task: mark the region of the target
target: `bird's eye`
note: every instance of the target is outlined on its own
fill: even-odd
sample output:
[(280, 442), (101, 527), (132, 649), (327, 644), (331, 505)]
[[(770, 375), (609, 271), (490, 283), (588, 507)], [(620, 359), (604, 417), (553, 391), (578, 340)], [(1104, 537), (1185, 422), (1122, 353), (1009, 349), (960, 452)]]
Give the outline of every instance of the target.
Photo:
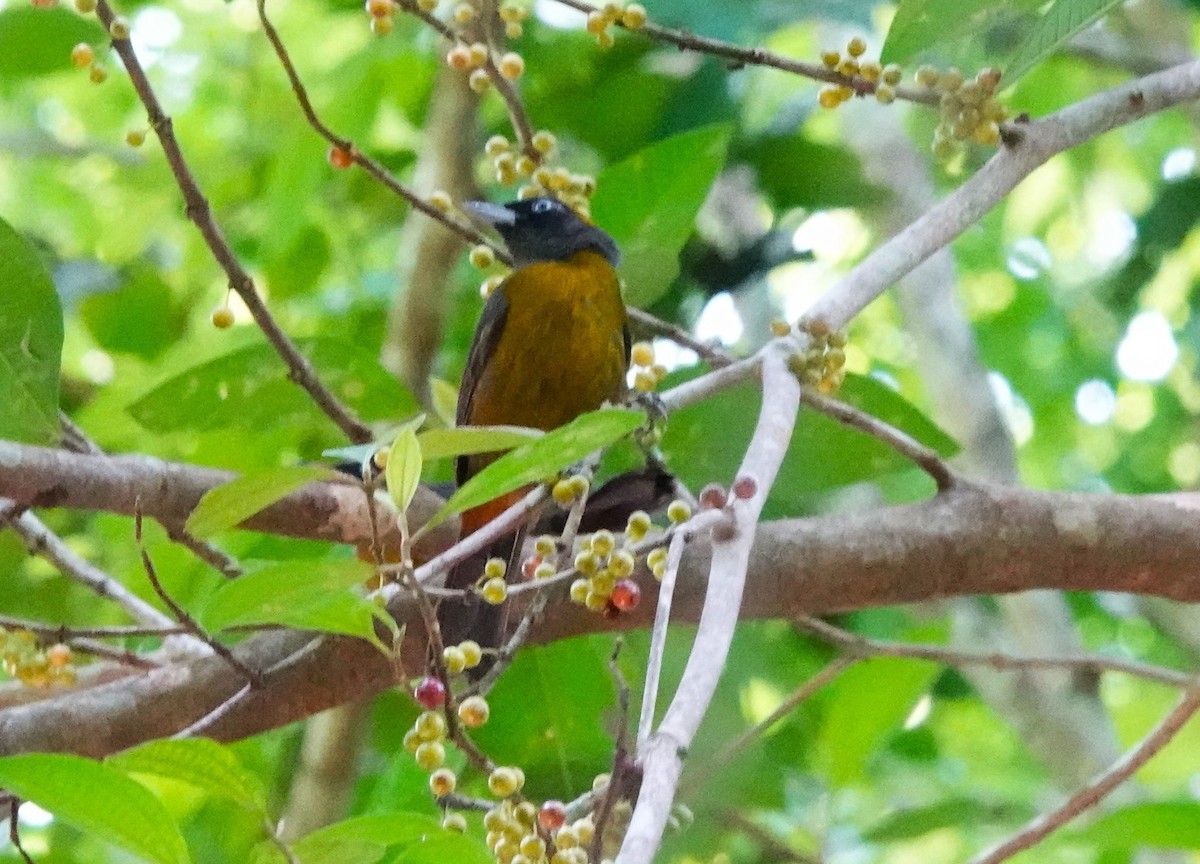
[(539, 199), (532, 205), (532, 212), (538, 214), (548, 213), (555, 208), (555, 202), (551, 199)]

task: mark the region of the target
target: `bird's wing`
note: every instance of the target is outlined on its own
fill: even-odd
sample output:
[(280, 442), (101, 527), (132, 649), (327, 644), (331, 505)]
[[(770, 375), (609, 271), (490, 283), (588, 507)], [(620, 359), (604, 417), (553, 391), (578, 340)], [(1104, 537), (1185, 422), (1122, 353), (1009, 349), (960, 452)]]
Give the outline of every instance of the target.
[[(471, 411), (476, 387), (493, 355), (503, 331), (508, 311), (508, 303), (503, 284), (494, 290), (488, 299), (478, 322), (461, 381), (456, 412), (456, 426), (469, 425), (471, 421)], [(467, 478), (468, 465), (467, 457), (459, 457), (456, 462), (456, 479), (460, 486)]]

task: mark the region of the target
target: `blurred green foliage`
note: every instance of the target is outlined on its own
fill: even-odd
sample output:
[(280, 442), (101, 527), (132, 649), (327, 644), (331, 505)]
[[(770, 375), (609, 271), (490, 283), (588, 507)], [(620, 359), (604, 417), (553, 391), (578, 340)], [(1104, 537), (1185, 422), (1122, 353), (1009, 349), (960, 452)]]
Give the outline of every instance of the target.
[[(233, 330), (212, 328), (209, 313), (227, 300), (223, 276), (191, 223), (153, 133), (139, 150), (124, 144), (126, 132), (146, 129), (146, 116), (95, 21), (65, 8), (35, 9), (11, 0), (0, 11), (0, 219), (0, 275), (25, 289), (0, 296), (0, 367), (3, 436), (50, 443), (56, 402), (104, 448), (258, 473), (314, 459), (345, 440), (302, 393), (236, 302)], [(792, 317), (883, 240), (881, 215), (900, 192), (849, 144), (899, 119), (923, 160), (934, 121), (920, 108), (821, 112), (813, 82), (761, 67), (730, 65), (619, 31), (612, 50), (598, 50), (575, 11), (542, 2), (514, 46), (527, 60), (520, 88), (534, 124), (559, 136), (562, 165), (600, 177), (593, 215), (624, 243), (629, 297), (685, 327), (723, 335), (745, 353), (766, 341), (771, 318)], [(1047, 489), (1150, 493), (1200, 485), (1198, 330), (1200, 221), (1194, 112), (1158, 114), (1055, 158), (953, 244), (958, 293), (1018, 450), (1023, 481)], [(696, 817), (691, 829), (668, 834), (663, 861), (778, 861), (763, 836), (826, 860), (955, 862), (1010, 832), (1057, 792), (1022, 740), (958, 675), (927, 663), (879, 659), (854, 666), (729, 761), (717, 758), (725, 744), (766, 716), (832, 656), (782, 621), (742, 625), (725, 676), (688, 762), (684, 798)], [(421, 407), (379, 363), (388, 311), (397, 301), (397, 246), (411, 209), (361, 171), (331, 169), (324, 144), (307, 124), (247, 0), (129, 4), (137, 48), (214, 212), (280, 322), (339, 396), (384, 434)], [(906, 64), (1029, 66), (1003, 93), (1012, 110), (1042, 116), (1128, 78), (1120, 56), (1097, 60), (1085, 33), (1064, 49), (1060, 40), (1111, 2), (900, 3), (650, 0), (653, 21), (811, 60), (856, 32)], [(357, 2), (268, 4), (322, 118), (410, 183), (445, 46), (413, 17), (398, 16), (393, 34), (375, 39)], [(477, 738), (498, 760), (523, 765), (531, 796), (573, 798), (609, 767), (618, 717), (606, 635), (525, 650), (492, 697), (493, 718)], [(437, 811), (400, 739), (417, 711), (401, 693), (376, 700), (352, 803), (355, 818), (404, 812), (404, 818), (352, 823), (308, 842), (313, 861), (475, 861), (476, 846), (413, 851), (404, 831), (430, 831)], [(932, 483), (877, 443), (806, 412), (767, 514), (778, 517), (927, 497)], [(1126, 860), (1137, 844), (1198, 849), (1194, 793), (1200, 731), (1190, 729), (1138, 777), (1160, 803), (1133, 804), (1043, 843), (1025, 861)], [(896, 305), (884, 298), (851, 325), (846, 397), (947, 454), (956, 445), (929, 417), (933, 405)], [(693, 486), (730, 480), (756, 415), (758, 393), (748, 385), (680, 412), (663, 440), (669, 463)], [(273, 860), (259, 812), (178, 779), (151, 783), (196, 862)], [(5, 590), (0, 612), (70, 624), (121, 624), (120, 615), (0, 533), (0, 571), (20, 589)], [(1194, 663), (1186, 648), (1124, 604), (1074, 596), (1071, 607), (1088, 648), (1173, 665)], [(52, 511), (44, 516), (75, 548), (153, 603), (127, 518)], [(25, 845), (40, 863), (125, 861), (118, 829), (99, 830), (67, 805), (55, 822), (24, 826)], [(1196, 48), (1198, 4), (1153, 0), (1105, 19), (1135, 66), (1150, 38), (1186, 52)], [(277, 817), (295, 771), (300, 729), (293, 726), (232, 746), (237, 766)], [(146, 542), (169, 593), (192, 611), (212, 603), (225, 581), (149, 525)], [(1134, 742), (1172, 702), (1167, 688), (1110, 675), (1100, 690), (1123, 744)], [(335, 565), (347, 550), (229, 531), (219, 539), (229, 553), (296, 573)], [(457, 381), (478, 309), (479, 274), (463, 263), (445, 288), (450, 314), (435, 374)], [(948, 623), (903, 609), (846, 614), (838, 623), (880, 638), (947, 641)], [(500, 100), (489, 94), (460, 130), (474, 142), (481, 195), (503, 201), (481, 146), (490, 134), (512, 134)], [(989, 154), (977, 151), (951, 167), (927, 166), (940, 192), (952, 189)], [(95, 86), (67, 55), (80, 40), (95, 46), (109, 81)], [(648, 638), (627, 635), (619, 662), (637, 695)], [(668, 646), (666, 684), (679, 680), (691, 635), (681, 627)], [(693, 358), (663, 350), (676, 382), (694, 375)], [(483, 795), (483, 779), (465, 771), (462, 791)]]

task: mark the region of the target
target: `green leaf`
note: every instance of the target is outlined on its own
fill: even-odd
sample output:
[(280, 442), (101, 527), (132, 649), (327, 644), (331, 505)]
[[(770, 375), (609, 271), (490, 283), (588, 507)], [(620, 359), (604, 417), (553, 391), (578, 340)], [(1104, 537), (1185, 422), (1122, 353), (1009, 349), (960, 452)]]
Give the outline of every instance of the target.
[[(806, 408), (802, 410), (778, 478), (767, 501), (765, 519), (800, 514), (814, 494), (845, 485), (878, 478), (913, 467), (911, 463), (875, 439)], [(746, 383), (722, 392), (719, 396), (671, 414), (661, 445), (667, 464), (692, 488), (700, 488), (708, 482), (728, 482), (737, 470), (756, 423), (761, 396), (759, 387)], [(875, 378), (850, 374), (837, 397), (902, 430), (945, 456), (958, 451), (955, 442), (902, 396)], [(704, 370), (697, 366), (668, 375), (667, 387), (698, 376)]]
[(939, 672), (937, 665), (896, 658), (874, 658), (844, 671), (828, 696), (827, 711), (819, 738), (821, 753), (832, 781), (840, 786), (862, 778), (866, 775), (866, 760), (884, 741), (889, 734), (898, 730), (919, 697), (928, 688)]
[[(209, 430), (235, 425), (247, 428), (268, 428), (298, 420), (315, 420), (323, 416), (308, 394), (288, 379), (286, 368), (271, 346), (265, 343), (255, 343), (198, 365), (157, 385), (128, 407), (136, 421), (150, 431)], [(397, 380), (380, 367), (376, 355), (365, 348), (339, 339), (320, 337), (297, 342), (301, 350), (308, 356), (324, 384), (365, 419), (405, 416), (420, 410), (415, 399)]]
[(266, 792), (258, 777), (246, 769), (229, 748), (207, 738), (191, 738), (183, 740), (164, 739), (151, 741), (108, 758), (106, 764), (131, 773), (148, 774), (178, 780), (203, 790), (211, 795), (229, 799), (250, 810), (266, 814)]
[(1009, 59), (1004, 74), (1004, 82), (1010, 85), (1078, 33), (1120, 4), (1121, 0), (1055, 0), (1017, 50)]
[(951, 39), (978, 26), (980, 17), (997, 5), (995, 0), (902, 0), (891, 22), (881, 54), (881, 61), (885, 63), (902, 63), (944, 40)]
[[(879, 202), (889, 195), (886, 189), (872, 184), (865, 178), (861, 164), (855, 155), (846, 148), (813, 141), (799, 134), (785, 135), (763, 135), (739, 150), (739, 156), (755, 167), (760, 187), (771, 197), (775, 207), (781, 210), (796, 207), (815, 209), (842, 207), (858, 207)], [(804, 170), (797, 170), (797, 165), (804, 165)]]
[(449, 382), (439, 378), (431, 378), (430, 387), (434, 413), (440, 419), (444, 426), (449, 428), (454, 426), (456, 421), (458, 394), (458, 388)]
[(278, 624), (300, 629), (351, 635), (370, 641), (382, 650), (386, 650), (374, 633), (374, 621), (391, 621), (373, 602), (351, 590), (366, 582), (374, 572), (371, 566), (355, 559), (331, 562), (288, 562), (246, 574), (218, 589), (207, 602), (200, 620), (207, 629), (215, 631), (234, 626), (252, 624)]
[(389, 451), (385, 472), (388, 490), (393, 501), (402, 513), (406, 511), (419, 485), (422, 467), (422, 450), (413, 427), (408, 425), (398, 433)]
[(27, 6), (18, 6), (0, 11), (0, 78), (23, 78), (41, 75), (57, 71), (75, 72), (69, 58), (73, 46), (84, 41), (98, 48), (107, 41), (107, 36), (100, 27), (65, 7), (40, 9)]
[(305, 466), (290, 466), (272, 470), (244, 475), (211, 490), (203, 496), (188, 518), (185, 527), (192, 535), (200, 539), (206, 539), (221, 531), (234, 527), (260, 511), (312, 481), (328, 477), (330, 472), (322, 468)]
[(601, 173), (592, 206), (592, 216), (617, 242), (623, 257), (620, 272), (627, 285), (626, 300), (639, 307), (649, 306), (666, 292), (679, 272), (679, 254), (694, 229), (695, 218), (724, 162), (731, 129), (726, 125), (713, 125), (684, 133), (653, 144)]
[(487, 502), (528, 484), (538, 482), (596, 451), (608, 446), (645, 423), (645, 413), (627, 409), (602, 409), (581, 415), (570, 423), (497, 459), (461, 486), (425, 527), (432, 528), (450, 516)]
[[(368, 815), (352, 818), (318, 830), (297, 841), (292, 848), (303, 864), (340, 864), (343, 860), (334, 854), (339, 847), (360, 846), (360, 855), (369, 854), (369, 844), (379, 848), (399, 848), (400, 854), (392, 860), (414, 864), (442, 864), (447, 861), (456, 864), (491, 864), (493, 858), (478, 840), (446, 831), (437, 821), (427, 816), (400, 812)], [(353, 860), (369, 860), (364, 857)]]
[(63, 754), (29, 754), (0, 758), (0, 787), (51, 812), (59, 819), (91, 836), (124, 849), (144, 860), (164, 864), (187, 864), (190, 860), (186, 846), (175, 822), (156, 796), (117, 769), (83, 757)]
[[(0, 437), (32, 443), (49, 443), (56, 440), (59, 432), (58, 409), (60, 357), (63, 339), (62, 308), (53, 284), (35, 251), (23, 237), (4, 221), (0, 219), (0, 296), (3, 313), (0, 317), (0, 414)], [(0, 13), (0, 24), (6, 15), (19, 10)], [(18, 11), (38, 13), (37, 9), (22, 9)]]
[(123, 274), (119, 285), (113, 289), (90, 295), (79, 306), (80, 315), (99, 345), (107, 351), (130, 353), (147, 360), (153, 360), (172, 344), (180, 332), (183, 318), (175, 313), (170, 288), (158, 273), (143, 265)]
[(428, 430), (417, 435), (423, 455), (428, 460), (508, 450), (526, 444), (545, 435), (541, 430), (512, 426), (478, 426)]
[(1186, 849), (1200, 849), (1200, 804), (1193, 801), (1178, 801), (1135, 804), (1124, 807), (1104, 816), (1087, 828), (1071, 836), (1110, 847), (1130, 849), (1140, 846)]

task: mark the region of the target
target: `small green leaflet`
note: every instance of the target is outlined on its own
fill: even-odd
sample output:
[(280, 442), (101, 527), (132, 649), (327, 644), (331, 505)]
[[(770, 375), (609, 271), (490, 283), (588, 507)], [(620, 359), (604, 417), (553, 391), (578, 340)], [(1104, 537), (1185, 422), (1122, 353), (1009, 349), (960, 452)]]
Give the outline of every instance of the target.
[(383, 651), (387, 650), (374, 634), (375, 621), (384, 622), (395, 631), (395, 624), (383, 610), (352, 590), (368, 581), (374, 571), (370, 565), (353, 559), (328, 562), (294, 561), (271, 566), (242, 576), (221, 586), (209, 600), (200, 617), (202, 624), (211, 631), (242, 625), (275, 624), (301, 629), (349, 635), (365, 639)]
[(180, 781), (201, 789), (211, 795), (231, 800), (251, 811), (266, 814), (267, 805), (265, 789), (257, 776), (245, 768), (229, 748), (207, 738), (191, 738), (178, 740), (166, 739), (150, 741), (132, 749), (114, 755), (105, 760), (107, 764), (127, 772), (165, 777)]
[(389, 451), (385, 471), (388, 490), (393, 502), (401, 513), (406, 511), (419, 485), (422, 467), (422, 452), (414, 428), (410, 425), (402, 429), (396, 437)]
[(478, 473), (457, 490), (438, 513), (424, 527), (428, 530), (453, 515), (484, 503), (530, 483), (539, 482), (588, 455), (612, 444), (645, 423), (646, 417), (643, 411), (613, 408), (586, 413), (571, 422), (501, 457)]
[(1009, 60), (1004, 72), (1004, 81), (1006, 85), (1014, 82), (1074, 36), (1120, 4), (1121, 0), (1056, 0), (1034, 26), (1033, 30)]
[(475, 839), (446, 831), (432, 818), (418, 814), (398, 812), (355, 817), (313, 832), (293, 844), (293, 850), (303, 864), (339, 864), (344, 860), (335, 854), (340, 846), (352, 852), (368, 852), (370, 846), (399, 848), (400, 856), (388, 859), (409, 864), (491, 864), (494, 860), (485, 847)]
[(514, 426), (469, 426), (449, 429), (428, 430), (417, 436), (426, 459), (436, 459), (508, 450), (528, 443), (546, 434), (540, 430)]
[(83, 757), (64, 754), (27, 754), (0, 758), (0, 787), (25, 800), (32, 801), (86, 834), (112, 844), (154, 864), (189, 864), (191, 859), (177, 825), (160, 800), (142, 785), (115, 768)]
[[(3, 313), (0, 317), (0, 415), (0, 437), (26, 442), (43, 444), (55, 441), (59, 433), (58, 406), (60, 358), (63, 339), (63, 321), (61, 305), (54, 285), (32, 246), (6, 222), (0, 219), (0, 296)], [(43, 10), (24, 8), (20, 12), (37, 14)], [(0, 23), (4, 16), (19, 11), (14, 9), (0, 14)]]
[(245, 475), (215, 488), (204, 495), (188, 518), (185, 526), (186, 530), (198, 539), (206, 539), (221, 531), (234, 527), (260, 511), (312, 481), (329, 477), (329, 472), (322, 468), (306, 466), (293, 466)]

